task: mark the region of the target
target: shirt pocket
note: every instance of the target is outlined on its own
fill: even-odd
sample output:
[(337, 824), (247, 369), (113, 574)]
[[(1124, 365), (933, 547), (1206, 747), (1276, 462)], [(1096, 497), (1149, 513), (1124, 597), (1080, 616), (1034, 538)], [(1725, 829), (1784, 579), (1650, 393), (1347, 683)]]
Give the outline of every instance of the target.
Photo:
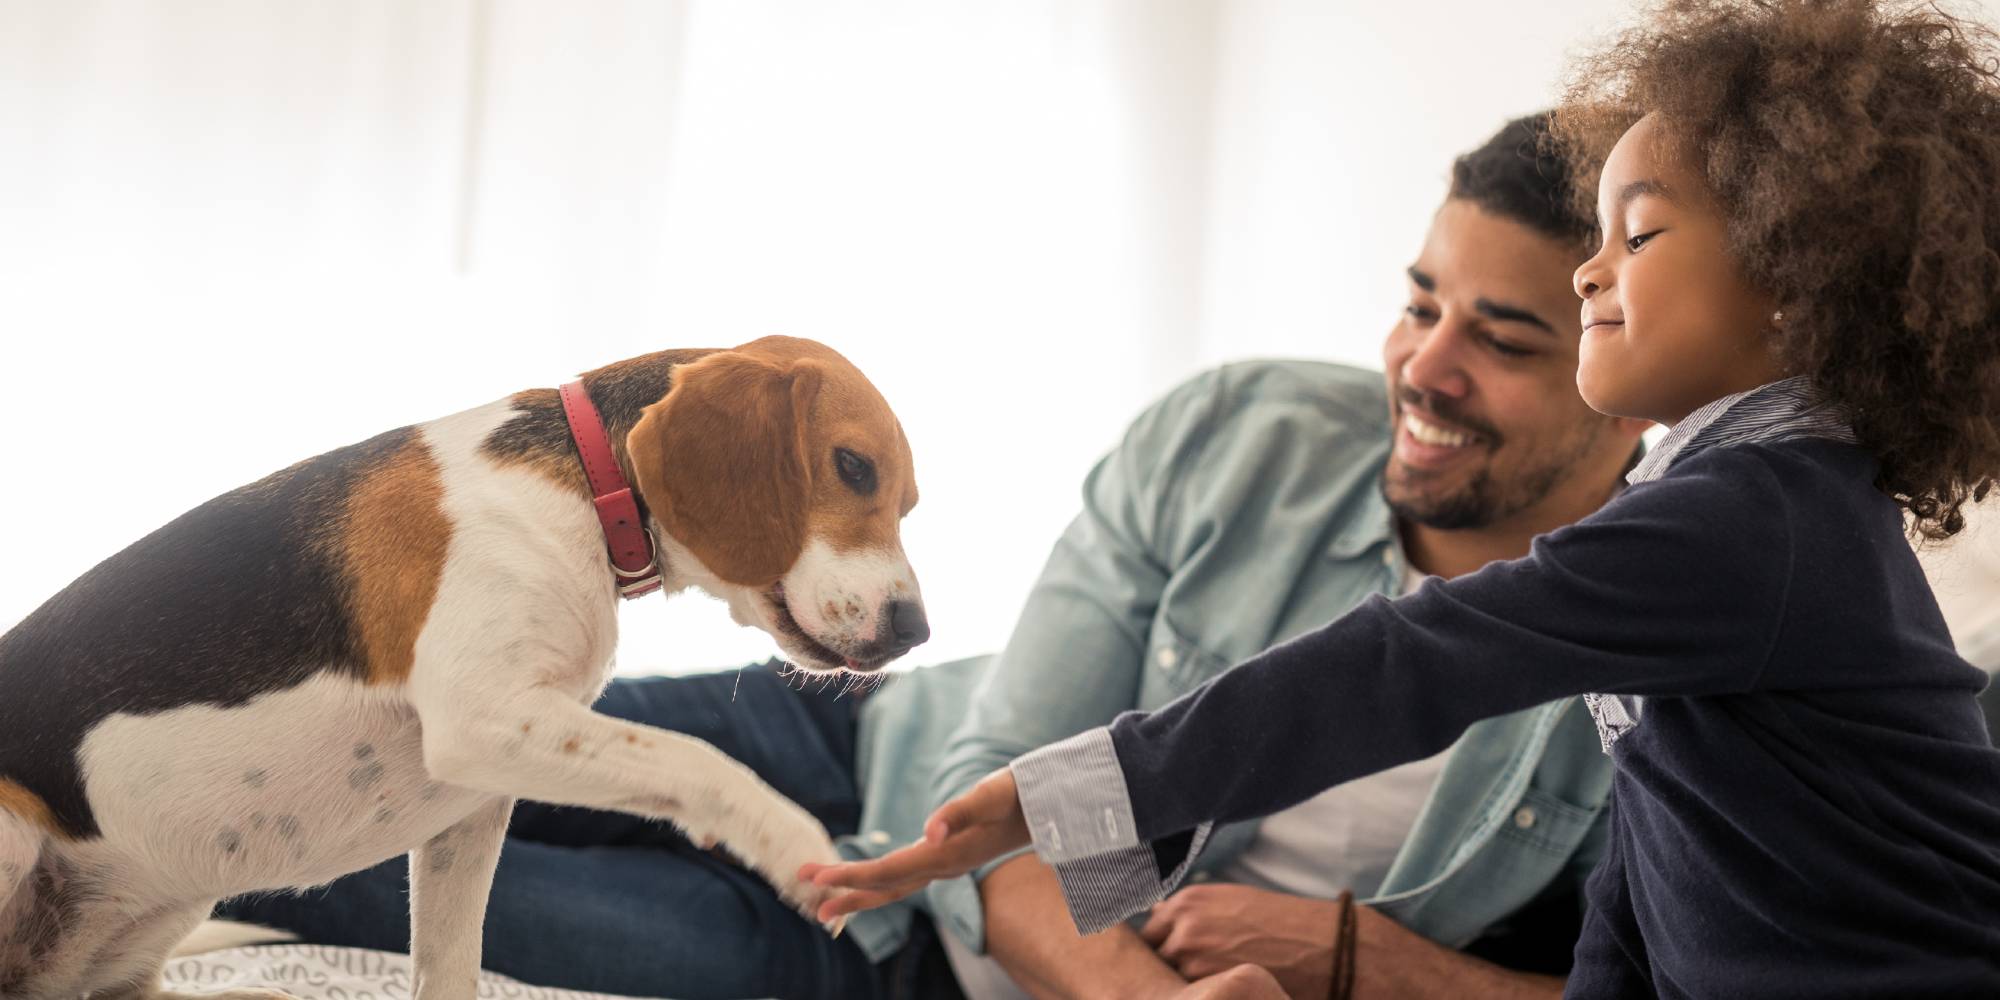
[(1576, 805), (1541, 789), (1530, 786), (1511, 812), (1500, 820), (1499, 837), (1543, 853), (1561, 857), (1572, 854), (1596, 820), (1599, 810)]
[(1204, 649), (1198, 642), (1179, 631), (1162, 615), (1154, 619), (1148, 640), (1139, 692), (1141, 709), (1149, 711), (1159, 708), (1226, 670), (1235, 661)]

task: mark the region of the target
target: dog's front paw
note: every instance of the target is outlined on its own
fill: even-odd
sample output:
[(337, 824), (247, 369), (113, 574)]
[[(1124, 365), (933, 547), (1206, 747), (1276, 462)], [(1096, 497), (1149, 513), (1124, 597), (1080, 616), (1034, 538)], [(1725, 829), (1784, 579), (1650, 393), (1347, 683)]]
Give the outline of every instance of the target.
[[(797, 873), (804, 864), (813, 863), (824, 865), (838, 863), (844, 860), (832, 847), (831, 842), (827, 840), (826, 849), (795, 853), (789, 860), (777, 862), (778, 871), (764, 873), (788, 904), (808, 920), (819, 923), (833, 936), (838, 937), (844, 929), (847, 917), (843, 915), (830, 922), (820, 922), (818, 914), (823, 904), (848, 890), (836, 887), (826, 887), (798, 879)], [(826, 837), (822, 831), (820, 836), (823, 841)]]
[[(816, 923), (820, 905), (847, 890), (820, 886), (797, 878), (798, 870), (807, 863), (834, 864), (843, 860), (822, 825), (806, 811), (787, 800), (780, 799), (750, 818), (743, 839), (727, 838), (724, 845), (767, 880), (795, 910)], [(837, 936), (845, 925), (844, 916), (824, 926)]]

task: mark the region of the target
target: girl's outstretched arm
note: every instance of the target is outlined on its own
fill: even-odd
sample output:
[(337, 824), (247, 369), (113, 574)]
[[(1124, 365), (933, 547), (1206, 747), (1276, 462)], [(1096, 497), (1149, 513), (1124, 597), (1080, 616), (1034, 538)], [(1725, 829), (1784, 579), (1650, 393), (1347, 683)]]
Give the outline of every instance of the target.
[(939, 811), (922, 842), (874, 862), (815, 871), (821, 883), (861, 890), (829, 904), (828, 915), (881, 905), (937, 878), (960, 874), (1029, 840), (1059, 875), (1080, 931), (1092, 932), (1150, 905), (1178, 885), (1214, 823), (1268, 815), (1345, 781), (1440, 752), (1477, 720), (1583, 692), (1697, 695), (1753, 690), (1783, 622), (1793, 563), (1786, 497), (1769, 467), (1752, 449), (1716, 449), (1689, 459), (1670, 477), (1633, 488), (1591, 518), (1537, 539), (1530, 556), (1449, 581), (1432, 581), (1400, 600), (1373, 598), (1336, 622), (1251, 658), (1156, 712), (1122, 714), (1112, 724), (1028, 753)]

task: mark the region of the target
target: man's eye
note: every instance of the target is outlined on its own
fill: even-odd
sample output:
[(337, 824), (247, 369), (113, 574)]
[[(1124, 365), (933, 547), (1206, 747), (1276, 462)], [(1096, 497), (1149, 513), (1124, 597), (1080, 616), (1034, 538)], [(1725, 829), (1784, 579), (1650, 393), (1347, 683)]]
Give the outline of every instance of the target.
[(845, 448), (836, 448), (834, 457), (837, 471), (843, 481), (858, 494), (869, 495), (876, 490), (876, 476), (874, 466), (868, 460)]
[(1483, 337), (1486, 343), (1495, 351), (1503, 356), (1511, 358), (1522, 358), (1531, 356), (1537, 352), (1532, 350), (1521, 348), (1488, 334)]
[(1436, 315), (1426, 308), (1412, 304), (1405, 307), (1404, 311), (1407, 316), (1421, 324), (1427, 324), (1436, 321)]

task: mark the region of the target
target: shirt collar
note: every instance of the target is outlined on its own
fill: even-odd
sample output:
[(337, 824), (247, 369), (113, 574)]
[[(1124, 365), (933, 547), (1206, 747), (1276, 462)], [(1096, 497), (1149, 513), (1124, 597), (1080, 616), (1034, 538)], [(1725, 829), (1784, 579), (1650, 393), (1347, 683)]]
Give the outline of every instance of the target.
[(1816, 392), (1807, 376), (1793, 376), (1721, 398), (1700, 407), (1673, 427), (1625, 478), (1634, 485), (1662, 477), (1677, 461), (1713, 447), (1751, 443), (1766, 443), (1808, 437), (1855, 443), (1856, 439), (1848, 422)]

